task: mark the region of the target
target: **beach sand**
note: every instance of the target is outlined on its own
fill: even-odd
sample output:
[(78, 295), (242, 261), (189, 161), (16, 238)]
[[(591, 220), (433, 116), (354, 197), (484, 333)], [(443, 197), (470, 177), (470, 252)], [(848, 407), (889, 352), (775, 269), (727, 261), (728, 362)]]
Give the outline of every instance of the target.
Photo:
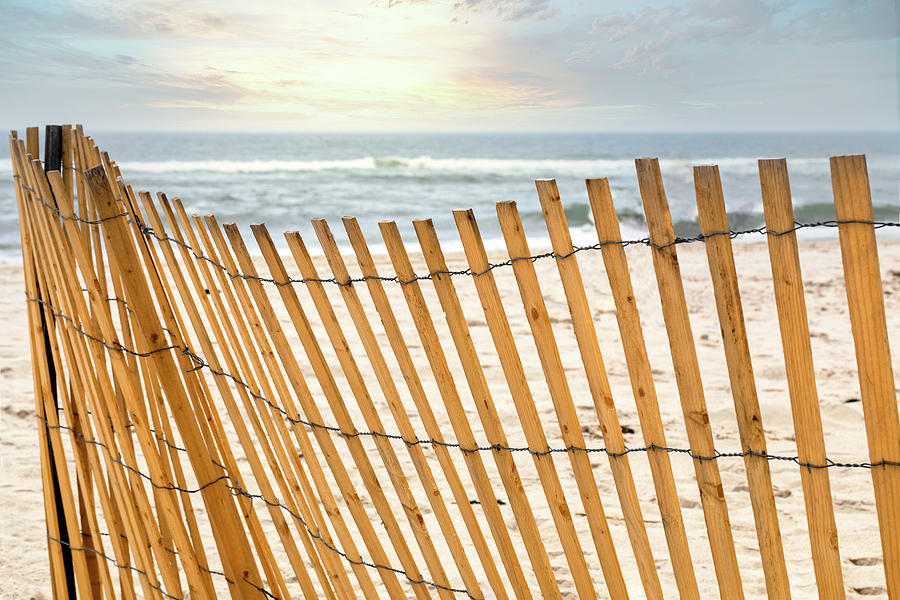
[[(23, 284), (21, 267), (0, 266), (0, 465), (0, 598), (50, 598), (49, 576)], [(837, 236), (832, 240), (802, 242), (800, 248), (819, 395), (828, 456), (841, 463), (869, 460)], [(796, 450), (766, 243), (755, 241), (734, 244), (741, 294), (769, 453), (795, 457)], [(716, 447), (723, 452), (741, 450), (703, 244), (688, 244), (678, 249)], [(845, 584), (849, 597), (886, 598), (870, 472), (866, 469), (833, 469), (830, 473)], [(649, 250), (643, 246), (628, 248), (627, 253), (669, 446), (688, 447)], [(627, 445), (644, 445), (622, 351), (613, 302), (599, 252), (584, 252), (578, 256)], [(793, 462), (770, 462), (786, 559), (794, 598), (808, 598), (816, 595), (799, 469)], [(551, 259), (535, 263), (587, 444), (598, 448), (603, 444), (555, 264)], [(742, 460), (724, 457), (719, 462), (747, 598), (762, 598), (766, 592)], [(483, 366), (511, 446), (524, 445), (524, 440), (471, 278), (457, 276), (455, 280)], [(499, 268), (495, 274), (551, 447), (563, 445), (511, 268)], [(671, 458), (702, 597), (719, 597), (691, 459), (678, 453)], [(668, 598), (677, 594), (646, 455), (635, 453), (630, 458), (661, 581)], [(607, 458), (594, 453), (592, 465), (632, 598), (643, 596)], [(515, 458), (565, 598), (576, 597), (533, 463), (526, 453)], [(900, 372), (900, 241), (883, 239), (878, 243), (895, 378)], [(557, 454), (555, 460), (598, 591), (605, 595), (602, 575), (568, 460)], [(422, 285), (478, 440), (485, 439), (431, 284)], [(397, 431), (335, 285), (328, 291), (389, 431)], [(417, 337), (406, 337), (443, 430), (454, 439)], [(405, 400), (408, 396), (364, 285), (358, 288)], [(399, 285), (386, 285), (404, 331), (413, 331)], [(434, 537), (441, 536), (422, 490), (414, 491)], [(399, 444), (395, 449), (414, 488), (417, 480), (408, 455)], [(329, 364), (338, 365), (320, 323), (313, 319)], [(509, 504), (500, 507), (515, 537), (517, 528)], [(465, 267), (465, 257), (448, 253), (449, 268)], [(309, 315), (315, 314), (306, 290), (301, 290), (301, 300)], [(452, 505), (452, 497), (435, 462), (445, 500)], [(378, 259), (380, 274), (393, 274), (386, 257)], [(315, 378), (303, 356), (300, 362), (309, 382)], [(465, 484), (471, 488), (461, 455), (457, 455)], [(374, 464), (381, 465), (373, 445), (366, 441)], [(318, 262), (320, 275), (331, 276), (323, 260)], [(492, 460), (484, 456), (490, 474), (497, 474)], [(502, 487), (495, 478), (498, 497), (505, 498)], [(338, 384), (347, 390), (345, 378), (337, 376)], [(264, 511), (259, 514), (265, 523), (272, 522)], [(289, 582), (296, 582), (284, 561)], [(426, 437), (415, 419), (418, 437)], [(459, 579), (448, 556), (447, 567)], [(428, 271), (417, 261), (416, 272)]]

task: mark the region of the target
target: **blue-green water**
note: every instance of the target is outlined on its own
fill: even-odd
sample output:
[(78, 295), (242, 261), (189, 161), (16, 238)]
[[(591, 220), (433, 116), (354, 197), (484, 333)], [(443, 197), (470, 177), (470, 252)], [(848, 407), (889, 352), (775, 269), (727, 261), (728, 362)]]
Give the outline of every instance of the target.
[[(594, 236), (583, 179), (608, 176), (626, 237), (641, 237), (644, 225), (633, 160), (640, 156), (659, 156), (671, 210), (679, 231), (686, 234), (697, 229), (691, 164), (719, 164), (732, 229), (762, 224), (757, 158), (787, 157), (797, 220), (808, 221), (834, 218), (828, 159), (829, 155), (866, 153), (876, 218), (897, 220), (900, 209), (900, 139), (896, 132), (879, 133), (557, 134), (288, 134), (94, 133), (98, 145), (120, 164), (126, 179), (136, 187), (181, 198), (190, 212), (216, 214), (222, 222), (266, 222), (273, 233), (296, 228), (312, 239), (310, 218), (326, 217), (341, 240), (340, 216), (355, 215), (372, 242), (379, 242), (377, 220), (396, 219), (405, 233), (411, 235), (410, 219), (431, 217), (447, 246), (458, 240), (451, 215), (452, 208), (474, 208), (483, 235), (490, 240), (499, 236), (494, 209), (496, 201), (516, 200), (530, 236), (545, 236), (533, 179), (556, 178), (577, 240), (588, 241)], [(15, 260), (18, 254), (18, 228), (8, 154), (0, 161), (0, 206), (0, 260)]]

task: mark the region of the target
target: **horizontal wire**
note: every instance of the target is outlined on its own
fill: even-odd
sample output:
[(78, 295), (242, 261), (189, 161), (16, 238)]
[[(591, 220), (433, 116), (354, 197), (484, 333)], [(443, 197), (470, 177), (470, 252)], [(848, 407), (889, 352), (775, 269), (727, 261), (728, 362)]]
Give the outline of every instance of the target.
[[(221, 571), (212, 570), (203, 566), (198, 564), (199, 571), (200, 570), (207, 573), (225, 578), (228, 583), (233, 584), (233, 580), (229, 579), (225, 573)], [(176, 556), (180, 554), (175, 550), (164, 545), (161, 549), (171, 554)], [(98, 535), (111, 538), (113, 536), (108, 532), (100, 531)], [(124, 534), (118, 534), (121, 539), (128, 540), (128, 537)], [(86, 535), (87, 537), (91, 537), (90, 533), (86, 532), (82, 532), (82, 535)], [(146, 547), (152, 549), (153, 545), (148, 543)]]
[(249, 585), (264, 594), (267, 598), (271, 598), (275, 600), (280, 600), (279, 598), (267, 590), (255, 584), (245, 577), (242, 579)]
[(498, 268), (512, 265), (515, 261), (526, 260), (533, 262), (547, 258), (564, 259), (583, 251), (598, 250), (608, 245), (616, 245), (624, 247), (635, 245), (644, 245), (658, 250), (681, 244), (700, 242), (710, 238), (726, 235), (731, 239), (750, 234), (781, 236), (810, 228), (834, 228), (843, 224), (861, 224), (872, 225), (874, 229), (900, 227), (900, 222), (849, 219), (845, 220), (833, 219), (807, 223), (795, 222), (793, 227), (780, 231), (773, 231), (764, 226), (743, 230), (728, 230), (703, 233), (688, 237), (676, 236), (669, 242), (658, 244), (651, 241), (648, 237), (628, 240), (607, 240), (584, 246), (574, 246), (570, 252), (560, 253), (552, 251), (524, 257), (515, 257), (496, 263), (489, 263), (485, 269), (477, 271), (468, 268), (457, 270), (435, 270), (423, 275), (416, 274), (407, 280), (396, 276), (379, 276), (369, 275), (349, 278), (340, 282), (336, 277), (326, 278), (292, 278), (282, 281), (267, 277), (231, 272), (226, 266), (215, 261), (185, 242), (166, 235), (159, 235), (148, 225), (124, 212), (97, 220), (83, 219), (77, 216), (64, 216), (57, 207), (38, 196), (38, 192), (26, 184), (21, 184), (23, 188), (32, 192), (34, 199), (59, 215), (61, 219), (95, 225), (107, 220), (122, 218), (139, 229), (142, 234), (155, 238), (159, 242), (172, 243), (185, 249), (197, 259), (205, 261), (224, 272), (229, 278), (266, 283), (282, 286), (303, 283), (326, 283), (344, 286), (371, 280), (408, 285), (419, 281), (432, 280), (438, 276), (469, 276), (478, 277)]
[[(177, 444), (170, 441), (163, 435), (156, 431), (153, 427), (148, 427), (149, 430), (157, 440), (161, 442), (168, 447), (177, 451), (186, 452), (186, 448), (177, 445)], [(61, 406), (57, 408), (57, 413), (65, 413), (67, 409)], [(130, 429), (134, 427), (134, 423), (127, 423), (125, 427)], [(93, 411), (87, 410), (85, 414), (93, 415)], [(216, 465), (225, 468), (215, 461), (211, 461)]]
[[(129, 471), (148, 481), (153, 488), (163, 490), (170, 490), (190, 494), (198, 493), (223, 479), (228, 479), (229, 475), (225, 474), (215, 478), (208, 482), (195, 488), (183, 488), (170, 482), (163, 484), (156, 482), (151, 475), (141, 471), (137, 468), (127, 464), (117, 455), (113, 456), (113, 449), (107, 445), (95, 439), (88, 439), (84, 434), (72, 427), (60, 424), (52, 424), (44, 417), (40, 415), (34, 415), (38, 420), (43, 421), (48, 429), (53, 429), (70, 431), (74, 435), (80, 438), (82, 443), (93, 445), (102, 448), (106, 450), (110, 461), (119, 465)], [(226, 470), (224, 466), (218, 465), (222, 468)]]
[[(357, 560), (352, 558), (345, 552), (330, 543), (317, 531), (313, 531), (304, 518), (276, 498), (270, 500), (260, 493), (249, 492), (242, 488), (238, 483), (226, 481), (223, 485), (227, 487), (233, 495), (247, 498), (252, 502), (259, 499), (268, 506), (282, 510), (290, 515), (300, 523), (311, 537), (321, 543), (324, 547), (340, 556), (350, 564), (364, 566), (371, 568), (390, 571), (406, 578), (408, 582), (414, 585), (422, 584), (455, 593), (464, 594), (473, 600), (482, 600), (469, 593), (466, 589), (449, 587), (421, 578), (414, 578), (402, 570), (391, 566), (381, 565), (363, 559)], [(64, 425), (52, 425), (42, 416), (35, 417), (44, 422), (49, 427), (54, 429), (67, 430), (78, 436), (85, 442), (105, 449), (111, 461), (121, 466), (147, 480), (152, 487), (159, 489), (166, 489), (191, 494), (199, 492), (206, 487), (217, 482), (232, 479), (227, 475), (223, 475), (198, 488), (192, 489), (185, 489), (171, 483), (161, 484), (153, 480), (152, 476), (126, 464), (114, 457), (112, 449), (101, 441), (88, 439), (80, 432), (71, 427)]]
[[(225, 377), (244, 388), (249, 395), (276, 410), (290, 423), (303, 425), (312, 429), (322, 429), (347, 439), (364, 437), (381, 438), (401, 442), (408, 446), (439, 446), (456, 449), (465, 454), (490, 451), (525, 452), (538, 457), (556, 453), (580, 452), (589, 453), (601, 453), (613, 458), (617, 458), (635, 452), (661, 451), (686, 454), (693, 459), (704, 461), (726, 458), (754, 456), (771, 460), (792, 462), (802, 467), (813, 469), (832, 468), (868, 468), (900, 465), (898, 461), (882, 460), (874, 462), (837, 462), (827, 457), (825, 464), (803, 462), (798, 456), (783, 456), (749, 450), (722, 452), (716, 449), (713, 455), (696, 454), (689, 448), (670, 447), (653, 444), (637, 447), (627, 447), (622, 451), (613, 451), (603, 447), (583, 447), (572, 445), (536, 450), (526, 446), (509, 446), (497, 444), (466, 447), (458, 443), (427, 438), (423, 439), (416, 437), (409, 439), (401, 435), (377, 431), (354, 431), (348, 432), (337, 426), (318, 423), (298, 417), (292, 417), (286, 410), (255, 391), (245, 382), (233, 374), (216, 369), (209, 365), (203, 357), (180, 345), (171, 345), (144, 352), (137, 352), (119, 344), (111, 345), (75, 326), (71, 318), (55, 310), (49, 302), (26, 295), (27, 299), (49, 308), (52, 315), (65, 319), (71, 323), (74, 330), (99, 343), (110, 350), (128, 353), (142, 358), (160, 352), (175, 350), (189, 357), (196, 366), (188, 372), (205, 369), (214, 375)], [(184, 450), (156, 433), (155, 437), (176, 450)]]
[[(73, 551), (91, 552), (110, 562), (117, 568), (121, 570), (131, 570), (145, 577), (148, 586), (159, 591), (162, 595), (171, 600), (184, 600), (165, 591), (161, 586), (150, 583), (147, 572), (132, 565), (128, 564), (123, 565), (118, 562), (116, 558), (106, 554), (94, 548), (83, 546), (77, 546), (53, 536), (47, 531), (47, 539), (68, 547)], [(224, 572), (211, 570), (200, 565), (197, 566), (200, 570), (213, 575), (222, 576), (230, 585), (235, 583)], [(245, 577), (243, 577), (244, 581), (264, 594), (266, 597), (281, 600), (278, 596), (276, 596), (269, 591), (251, 582)], [(177, 555), (176, 551), (167, 547), (163, 547), (167, 552)], [(106, 532), (100, 532), (100, 536), (111, 536)], [(121, 537), (128, 539), (123, 534)], [(153, 548), (148, 543), (148, 548)]]
[[(243, 489), (238, 483), (226, 481), (231, 477), (224, 475), (196, 489), (185, 489), (171, 483), (161, 484), (155, 482), (151, 476), (138, 470), (113, 457), (111, 449), (105, 444), (96, 440), (89, 440), (79, 431), (64, 425), (50, 425), (44, 417), (36, 416), (50, 427), (63, 430), (68, 430), (79, 436), (86, 442), (104, 448), (110, 456), (111, 461), (120, 465), (147, 480), (151, 486), (160, 489), (168, 489), (190, 494), (199, 492), (204, 488), (220, 481), (236, 496), (247, 497), (250, 501), (261, 500), (265, 505), (285, 511), (301, 524), (310, 536), (330, 551), (337, 554), (350, 564), (388, 571), (404, 576), (412, 585), (421, 584), (458, 594), (465, 594), (473, 600), (479, 600), (464, 589), (445, 586), (422, 578), (413, 578), (403, 570), (361, 559), (352, 559), (348, 554), (324, 539), (318, 530), (314, 531), (303, 517), (277, 499), (269, 499), (260, 493), (253, 493)], [(874, 466), (900, 466), (900, 462), (880, 461), (876, 463), (839, 463), (826, 458), (827, 464), (817, 465), (804, 463), (797, 457), (779, 456), (751, 451), (735, 452), (720, 452), (716, 450), (714, 456), (696, 456), (688, 449), (667, 447), (652, 445), (641, 447), (628, 447), (622, 452), (609, 452), (604, 448), (582, 448), (571, 446), (561, 449), (551, 449), (546, 452), (537, 453), (527, 448), (504, 447), (495, 445), (481, 448), (494, 450), (527, 451), (539, 455), (555, 452), (573, 451), (602, 452), (614, 457), (636, 452), (643, 452), (654, 450), (685, 454), (700, 460), (715, 460), (719, 458), (733, 458), (751, 456), (772, 460), (788, 461), (811, 468), (845, 467), (870, 468)]]
[(149, 581), (149, 577), (146, 571), (129, 564), (120, 564), (115, 558), (93, 548), (82, 546), (76, 546), (68, 542), (52, 536), (48, 530), (46, 534), (48, 539), (55, 542), (66, 546), (72, 551), (91, 552), (104, 559), (110, 562), (119, 569), (124, 570), (130, 570), (145, 577), (148, 586), (159, 591), (162, 595), (171, 600), (181, 600), (183, 599), (166, 592), (160, 585), (155, 585)]

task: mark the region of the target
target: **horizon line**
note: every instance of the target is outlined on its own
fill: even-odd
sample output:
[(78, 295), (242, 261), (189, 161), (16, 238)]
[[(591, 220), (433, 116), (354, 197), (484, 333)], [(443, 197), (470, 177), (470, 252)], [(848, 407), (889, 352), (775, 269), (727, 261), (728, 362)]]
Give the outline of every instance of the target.
[[(641, 135), (675, 134), (684, 135), (725, 134), (880, 134), (900, 134), (900, 127), (880, 129), (739, 129), (680, 130), (516, 130), (472, 130), (468, 131), (450, 130), (423, 130), (419, 131), (401, 130), (300, 130), (293, 131), (260, 129), (237, 129), (233, 130), (213, 129), (91, 129), (92, 133), (137, 134), (159, 133), (164, 134), (262, 134), (282, 136), (291, 135), (449, 135), (457, 136), (472, 135), (601, 135), (618, 134)], [(36, 126), (42, 129), (51, 125), (70, 125), (74, 127), (74, 123), (50, 123)], [(20, 134), (33, 125), (24, 127), (6, 129), (7, 132), (16, 131)]]

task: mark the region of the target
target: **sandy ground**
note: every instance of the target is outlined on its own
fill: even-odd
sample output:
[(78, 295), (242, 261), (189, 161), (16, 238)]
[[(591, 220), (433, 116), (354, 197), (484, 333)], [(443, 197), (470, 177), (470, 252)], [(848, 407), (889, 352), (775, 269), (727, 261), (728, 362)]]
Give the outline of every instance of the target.
[[(0, 473), (0, 596), (7, 598), (49, 598), (47, 556), (21, 269), (0, 265)], [(829, 457), (837, 461), (857, 462), (868, 460), (839, 250), (836, 241), (802, 242), (801, 257), (820, 400)], [(770, 454), (796, 455), (766, 243), (736, 243), (736, 259), (754, 369)], [(870, 472), (864, 469), (830, 469), (830, 474), (846, 590), (850, 597), (886, 598)], [(695, 244), (678, 248), (715, 440), (720, 451), (739, 450), (738, 434), (703, 246)], [(648, 249), (638, 246), (627, 251), (669, 445), (688, 447)], [(599, 252), (584, 252), (579, 258), (627, 445), (641, 446), (642, 437), (618, 333), (613, 303)], [(816, 594), (798, 466), (789, 463), (771, 462), (780, 525), (794, 598), (809, 598)], [(561, 286), (552, 259), (535, 263), (587, 443), (598, 448), (603, 445)], [(742, 460), (719, 460), (747, 598), (765, 596), (765, 588)], [(466, 277), (455, 278), (484, 370), (512, 445), (521, 445), (524, 440), (473, 284)], [(551, 446), (561, 446), (559, 428), (510, 268), (494, 271)], [(684, 455), (671, 456), (701, 595), (719, 597), (692, 465)], [(669, 597), (677, 594), (646, 456), (633, 453), (631, 462), (660, 577)], [(607, 459), (596, 453), (591, 461), (632, 597), (643, 596)], [(526, 454), (515, 457), (565, 598), (576, 597), (533, 463)], [(895, 378), (900, 369), (900, 241), (882, 240), (879, 246)], [(606, 596), (603, 580), (568, 459), (554, 456), (599, 594)], [(432, 287), (427, 281), (423, 286), (477, 436), (483, 442), (482, 430)], [(389, 431), (397, 431), (336, 289), (329, 292), (369, 383), (369, 388)], [(407, 340), (443, 429), (454, 438), (417, 338), (411, 333)], [(398, 285), (387, 286), (405, 332), (413, 327)], [(376, 330), (404, 399), (409, 399), (380, 325)], [(422, 490), (415, 492), (434, 538), (440, 535)], [(416, 481), (414, 469), (402, 445), (395, 447), (412, 485)], [(374, 324), (379, 322), (363, 285), (358, 289)], [(508, 503), (501, 507), (516, 540), (517, 527)], [(328, 359), (334, 356), (320, 323), (315, 323)], [(453, 512), (452, 499), (435, 460), (432, 464)], [(304, 289), (300, 298), (309, 315), (315, 313)], [(462, 256), (450, 255), (450, 267), (465, 266)], [(311, 383), (314, 377), (304, 356), (299, 360)], [(379, 259), (381, 274), (392, 274), (385, 258)], [(472, 488), (459, 455), (460, 472), (467, 487)], [(448, 556), (447, 565), (455, 584), (460, 582)], [(497, 474), (492, 460), (484, 456), (490, 474)], [(369, 443), (373, 463), (380, 465), (375, 448)], [(419, 422), (413, 419), (419, 437), (426, 437)], [(496, 477), (498, 498), (506, 497)], [(416, 272), (426, 272), (419, 261)], [(342, 375), (337, 382), (347, 389)]]

